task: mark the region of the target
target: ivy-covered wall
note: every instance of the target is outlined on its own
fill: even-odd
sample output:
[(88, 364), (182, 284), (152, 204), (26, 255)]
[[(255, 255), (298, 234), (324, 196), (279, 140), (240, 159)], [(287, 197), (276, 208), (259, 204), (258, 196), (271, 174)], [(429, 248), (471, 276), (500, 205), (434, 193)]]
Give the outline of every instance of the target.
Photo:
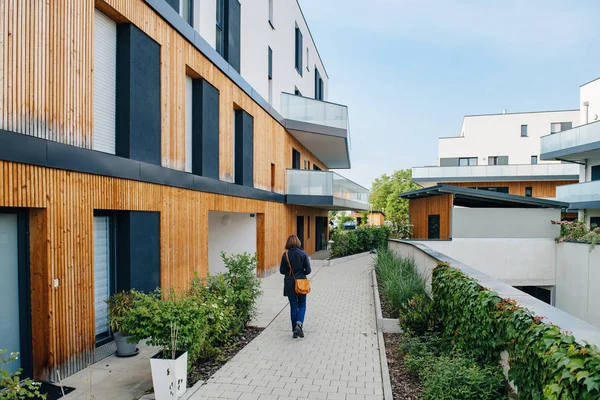
[(432, 290), (435, 303), (443, 324), (443, 335), (460, 349), (471, 354), (482, 362), (494, 363), (499, 362), (502, 349), (508, 351), (510, 368), (509, 377), (518, 389), (520, 399), (587, 399), (600, 399), (600, 352), (596, 346), (578, 344), (572, 335), (561, 331), (559, 327), (544, 323), (528, 310), (517, 305), (515, 301), (508, 299), (501, 299), (497, 293), (482, 287), (479, 283), (462, 272), (446, 264), (440, 264), (434, 269), (432, 277)]

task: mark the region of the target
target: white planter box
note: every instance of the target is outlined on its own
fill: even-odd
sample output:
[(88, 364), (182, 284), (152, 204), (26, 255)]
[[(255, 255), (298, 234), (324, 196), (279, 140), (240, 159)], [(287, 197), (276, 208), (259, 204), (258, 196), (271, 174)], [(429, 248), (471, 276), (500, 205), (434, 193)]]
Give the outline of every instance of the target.
[(162, 355), (162, 351), (150, 359), (154, 391), (156, 400), (164, 400), (177, 399), (184, 395), (187, 389), (187, 364), (188, 352), (177, 352), (177, 359), (166, 359), (160, 358)]

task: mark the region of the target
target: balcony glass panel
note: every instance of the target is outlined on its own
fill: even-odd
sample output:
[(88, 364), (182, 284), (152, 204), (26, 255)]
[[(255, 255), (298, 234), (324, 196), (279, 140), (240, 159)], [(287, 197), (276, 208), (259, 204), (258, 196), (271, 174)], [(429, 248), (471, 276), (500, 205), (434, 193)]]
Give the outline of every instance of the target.
[(418, 181), (420, 179), (435, 179), (449, 182), (455, 179), (463, 180), (473, 178), (487, 178), (518, 177), (527, 177), (534, 176), (538, 177), (551, 176), (577, 176), (579, 173), (579, 166), (575, 164), (524, 164), (522, 165), (485, 165), (473, 166), (421, 167), (413, 168), (413, 179)]
[(369, 204), (369, 190), (333, 172), (329, 171), (294, 170), (287, 170), (287, 194), (292, 195), (329, 196), (360, 203)]
[(600, 142), (600, 121), (588, 124), (557, 133), (548, 135), (541, 138), (541, 154), (553, 152), (596, 142)]
[(335, 128), (347, 129), (348, 125), (348, 111), (346, 106), (336, 104), (304, 97), (293, 95), (286, 93), (282, 93), (281, 100), (281, 106), (282, 116), (286, 119), (327, 126)]
[(591, 182), (580, 183), (571, 185), (558, 186), (556, 189), (556, 200), (571, 203), (600, 201), (600, 181), (593, 181)]

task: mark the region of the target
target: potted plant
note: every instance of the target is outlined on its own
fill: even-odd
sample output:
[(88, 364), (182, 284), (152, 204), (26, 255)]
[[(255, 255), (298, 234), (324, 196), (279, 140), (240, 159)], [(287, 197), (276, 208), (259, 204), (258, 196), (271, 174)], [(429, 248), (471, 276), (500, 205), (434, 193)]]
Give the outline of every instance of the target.
[(135, 356), (139, 351), (137, 345), (138, 341), (135, 341), (131, 338), (129, 333), (124, 324), (125, 318), (132, 310), (135, 298), (135, 292), (131, 291), (124, 291), (111, 295), (106, 301), (108, 306), (109, 326), (114, 333), (113, 335), (117, 348), (116, 355), (122, 357)]
[(156, 400), (171, 399), (177, 399), (185, 394), (187, 387), (187, 373), (188, 351), (177, 350), (177, 343), (179, 330), (176, 323), (171, 323), (170, 329), (171, 333), (171, 343), (170, 348), (166, 348), (151, 358), (151, 368), (154, 391)]

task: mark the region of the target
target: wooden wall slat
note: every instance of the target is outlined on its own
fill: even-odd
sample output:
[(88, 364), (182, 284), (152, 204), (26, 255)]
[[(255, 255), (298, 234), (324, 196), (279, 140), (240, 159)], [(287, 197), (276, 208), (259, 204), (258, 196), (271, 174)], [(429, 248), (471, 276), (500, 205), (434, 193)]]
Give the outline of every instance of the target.
[(453, 204), (453, 195), (447, 194), (443, 195), (411, 200), (409, 202), (409, 209), (410, 223), (413, 225), (412, 238), (417, 239), (428, 239), (428, 215), (440, 215), (440, 239), (448, 239), (450, 236), (450, 221), (451, 211)]

